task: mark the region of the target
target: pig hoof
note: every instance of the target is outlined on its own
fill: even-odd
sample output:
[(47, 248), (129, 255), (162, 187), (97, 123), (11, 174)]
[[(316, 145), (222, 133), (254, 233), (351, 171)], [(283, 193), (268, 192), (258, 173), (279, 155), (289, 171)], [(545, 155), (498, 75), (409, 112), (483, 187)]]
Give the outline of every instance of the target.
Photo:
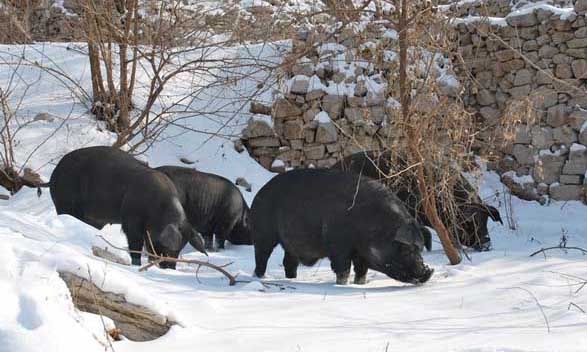
[(345, 285), (348, 283), (349, 273), (350, 272), (345, 272), (343, 273), (337, 273), (336, 276), (336, 284), (339, 285)]
[(355, 277), (354, 282), (354, 284), (362, 285), (366, 284), (367, 280), (366, 281), (366, 276), (361, 276), (363, 277)]
[(297, 272), (286, 272), (285, 274), (286, 278), (291, 279), (295, 279), (297, 276)]

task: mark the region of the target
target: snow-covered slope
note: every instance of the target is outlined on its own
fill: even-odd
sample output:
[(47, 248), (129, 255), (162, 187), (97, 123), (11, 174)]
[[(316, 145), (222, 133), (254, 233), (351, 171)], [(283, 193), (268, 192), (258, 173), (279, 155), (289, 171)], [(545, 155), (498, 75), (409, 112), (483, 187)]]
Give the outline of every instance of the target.
[[(587, 310), (587, 291), (582, 285), (587, 278), (586, 256), (574, 251), (552, 251), (530, 258), (529, 254), (542, 247), (557, 245), (564, 232), (569, 245), (587, 247), (587, 219), (585, 206), (576, 202), (555, 203), (545, 206), (514, 199), (511, 204), (517, 225), (516, 231), (491, 222), (490, 227), (494, 248), (491, 252), (471, 253), (471, 260), (449, 267), (437, 241), (424, 259), (437, 270), (431, 280), (423, 286), (405, 285), (369, 270), (367, 286), (336, 286), (328, 260), (322, 260), (315, 267), (301, 268), (297, 280), (286, 280), (281, 266), (282, 250), (276, 249), (271, 258), (265, 286), (252, 278), (254, 255), (252, 246), (228, 246), (225, 251), (211, 254), (209, 261), (219, 264), (233, 262), (227, 269), (243, 281), (232, 287), (217, 272), (201, 269), (197, 279), (194, 267), (181, 263), (176, 271), (153, 269), (139, 274), (137, 268), (108, 263), (91, 255), (91, 244), (104, 244), (99, 235), (118, 245), (124, 245), (125, 239), (118, 225), (98, 231), (70, 217), (56, 215), (48, 191), (38, 198), (35, 190), (26, 189), (0, 204), (0, 351), (108, 351), (101, 321), (93, 315), (76, 311), (57, 270), (72, 270), (103, 284), (107, 289), (127, 294), (130, 299), (172, 316), (184, 326), (174, 326), (166, 336), (152, 342), (138, 343), (127, 340), (113, 343), (115, 351), (293, 351), (517, 351), (587, 351), (587, 316), (581, 309)], [(18, 133), (17, 161), (23, 164), (33, 149), (38, 148), (27, 162), (48, 178), (55, 163), (65, 152), (82, 146), (109, 143), (113, 139), (85, 114), (85, 107), (74, 104), (70, 91), (48, 76), (32, 69), (23, 69), (23, 77), (35, 82), (21, 107), (22, 119), (34, 117), (39, 111), (55, 114), (54, 121), (33, 121)], [(242, 190), (249, 202), (260, 187), (273, 176), (244, 153), (237, 153), (228, 139), (173, 127), (143, 156), (151, 165), (180, 164), (179, 157), (191, 158), (199, 170), (217, 173), (229, 178), (244, 177), (253, 184), (253, 193)], [(89, 70), (82, 55), (66, 50), (62, 44), (37, 48), (88, 89)], [(496, 175), (485, 172), (481, 192), (506, 215), (504, 198), (491, 196), (503, 190)], [(183, 121), (190, 129), (216, 131), (219, 125), (217, 117), (200, 116)], [(230, 124), (235, 131), (242, 127), (245, 114), (239, 114)], [(0, 67), (0, 85), (5, 85), (10, 76), (5, 67)], [(1, 54), (22, 52), (22, 47), (0, 47)], [(184, 257), (204, 259), (202, 255), (186, 247)], [(252, 89), (253, 84), (244, 82), (242, 90)], [(52, 136), (55, 127), (65, 125)], [(40, 148), (36, 146), (52, 134)]]

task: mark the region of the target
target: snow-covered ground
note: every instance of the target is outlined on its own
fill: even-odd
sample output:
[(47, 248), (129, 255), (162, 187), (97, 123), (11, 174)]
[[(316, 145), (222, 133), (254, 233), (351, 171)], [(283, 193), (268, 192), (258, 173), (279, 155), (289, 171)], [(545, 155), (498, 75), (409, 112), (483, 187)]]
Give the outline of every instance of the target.
[[(129, 300), (146, 305), (179, 321), (182, 326), (174, 326), (167, 335), (155, 341), (139, 343), (126, 340), (112, 344), (116, 352), (191, 351), (465, 351), (471, 352), (587, 351), (587, 290), (582, 285), (587, 279), (586, 257), (575, 251), (552, 251), (530, 258), (529, 254), (542, 247), (558, 245), (563, 233), (568, 239), (568, 246), (587, 247), (587, 219), (585, 206), (577, 202), (552, 203), (546, 207), (513, 198), (511, 205), (517, 230), (490, 222), (494, 251), (470, 254), (471, 260), (449, 267), (437, 240), (431, 253), (425, 253), (425, 261), (435, 268), (435, 275), (423, 286), (405, 285), (369, 270), (367, 286), (336, 286), (327, 259), (313, 267), (300, 269), (297, 280), (286, 280), (281, 265), (282, 251), (276, 248), (270, 260), (266, 282), (280, 285), (262, 285), (251, 277), (254, 266), (253, 247), (227, 245), (227, 250), (211, 254), (209, 260), (217, 264), (233, 262), (227, 269), (243, 281), (232, 287), (218, 272), (202, 269), (197, 280), (194, 267), (179, 263), (177, 271), (153, 269), (139, 273), (136, 268), (109, 263), (91, 255), (91, 244), (104, 245), (101, 235), (118, 245), (125, 245), (125, 239), (118, 226), (109, 226), (100, 232), (68, 216), (57, 216), (47, 191), (38, 199), (35, 190), (25, 189), (7, 201), (0, 202), (0, 351), (107, 351), (102, 321), (94, 315), (76, 311), (64, 283), (56, 270), (74, 271), (104, 285), (105, 289), (126, 294)], [(88, 118), (85, 107), (74, 103), (69, 90), (38, 70), (21, 68), (22, 76), (33, 83), (19, 111), (23, 119), (31, 118), (41, 111), (56, 115), (53, 121), (38, 121), (28, 124), (18, 135), (17, 161), (32, 166), (48, 179), (54, 165), (65, 152), (82, 146), (111, 143), (113, 137)], [(273, 176), (258, 165), (244, 152), (240, 154), (235, 151), (230, 140), (173, 127), (144, 156), (152, 166), (178, 163), (181, 156), (194, 161), (199, 170), (217, 173), (233, 180), (242, 175), (253, 185), (252, 192), (241, 190), (250, 203), (254, 193)], [(88, 89), (89, 69), (82, 55), (66, 50), (64, 45), (36, 47)], [(481, 193), (492, 204), (499, 207), (505, 220), (506, 204), (503, 197), (492, 195), (504, 192), (497, 175), (484, 172)], [(185, 120), (186, 126), (198, 130), (216, 131), (219, 119), (200, 116)], [(228, 126), (235, 131), (242, 127), (246, 114), (240, 114)], [(7, 84), (11, 73), (0, 65), (0, 87)], [(22, 52), (22, 47), (0, 47), (0, 55)], [(186, 247), (185, 258), (206, 258)], [(255, 85), (244, 82), (243, 90)]]

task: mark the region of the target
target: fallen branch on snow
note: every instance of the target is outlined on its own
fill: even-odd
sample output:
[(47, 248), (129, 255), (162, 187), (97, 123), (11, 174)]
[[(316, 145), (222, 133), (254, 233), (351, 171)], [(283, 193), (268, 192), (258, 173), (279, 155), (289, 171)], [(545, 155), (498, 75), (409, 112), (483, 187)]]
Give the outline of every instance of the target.
[(549, 250), (557, 249), (564, 250), (570, 249), (571, 250), (577, 250), (582, 252), (582, 254), (587, 254), (587, 250), (584, 249), (579, 247), (575, 247), (557, 246), (552, 246), (554, 247), (543, 248), (529, 255), (532, 257), (540, 253), (544, 253)]
[[(232, 262), (221, 265), (217, 265), (207, 262), (199, 260), (193, 259), (185, 259), (168, 257), (156, 255), (157, 254), (148, 253), (149, 256), (155, 260), (143, 266), (139, 270), (139, 272), (146, 271), (151, 267), (158, 264), (163, 261), (170, 262), (183, 263), (194, 264), (198, 265), (197, 273), (200, 267), (207, 267), (218, 271), (222, 274), (229, 279), (229, 285), (234, 286), (236, 282), (236, 277), (228, 272), (223, 268), (232, 264)], [(125, 251), (129, 253), (142, 253), (142, 251), (134, 251), (124, 248), (116, 246), (100, 235), (98, 235), (101, 239), (113, 248)]]
[(167, 333), (170, 327), (176, 323), (168, 318), (147, 308), (127, 301), (125, 295), (103, 291), (88, 279), (81, 277), (69, 272), (59, 271), (59, 275), (65, 282), (71, 294), (75, 307), (82, 311), (106, 316), (110, 318), (114, 321), (117, 328), (129, 339), (135, 341), (148, 341), (153, 340)]

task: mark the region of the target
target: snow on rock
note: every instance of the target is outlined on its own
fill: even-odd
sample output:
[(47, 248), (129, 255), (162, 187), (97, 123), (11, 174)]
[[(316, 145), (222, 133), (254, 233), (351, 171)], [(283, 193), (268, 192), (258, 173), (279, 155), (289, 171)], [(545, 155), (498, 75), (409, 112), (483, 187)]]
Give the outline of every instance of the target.
[(332, 121), (329, 116), (327, 112), (323, 111), (320, 111), (314, 118), (313, 120), (318, 122), (321, 123), (329, 123)]
[(587, 150), (587, 147), (581, 144), (575, 143), (573, 143), (570, 148), (570, 152), (572, 153), (575, 152), (579, 152)]

